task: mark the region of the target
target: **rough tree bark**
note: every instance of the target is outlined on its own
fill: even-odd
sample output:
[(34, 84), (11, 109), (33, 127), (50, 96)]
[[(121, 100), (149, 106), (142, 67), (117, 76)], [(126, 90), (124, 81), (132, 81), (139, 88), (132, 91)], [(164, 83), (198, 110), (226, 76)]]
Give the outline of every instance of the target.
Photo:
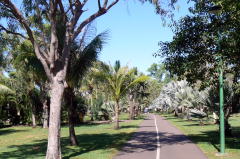
[(45, 83), (41, 85), (40, 91), (41, 101), (43, 107), (42, 120), (43, 125), (42, 125), (44, 129), (48, 128), (49, 122), (49, 99), (47, 93), (49, 89), (48, 87), (49, 87), (48, 83), (46, 81)]
[(119, 105), (119, 101), (116, 101), (115, 108), (115, 124), (114, 128), (117, 129), (119, 129), (119, 107), (120, 109)]
[(32, 127), (36, 127), (36, 108), (34, 104), (32, 104)]
[(178, 117), (179, 115), (178, 107), (175, 107), (174, 110), (174, 116)]
[(93, 107), (93, 94), (91, 94), (90, 102), (91, 106), (91, 112), (90, 113), (91, 117), (91, 121), (94, 121), (93, 110), (92, 111)]
[(60, 135), (61, 137), (60, 130), (61, 122), (60, 118), (61, 114), (61, 107), (64, 89), (64, 84), (62, 80), (56, 77), (55, 77), (51, 85), (51, 92), (50, 111), (49, 129), (48, 138), (48, 142), (46, 159), (59, 159), (61, 158), (61, 154)]
[(135, 106), (135, 110), (134, 108), (135, 113), (134, 114), (134, 118), (139, 116), (140, 107), (140, 103), (138, 102), (136, 98), (134, 100)]
[(129, 97), (129, 119), (132, 120), (134, 119), (134, 112), (135, 108), (134, 99), (134, 95), (130, 94)]
[(186, 111), (186, 119), (189, 120), (191, 119), (190, 114), (190, 109), (187, 107), (185, 111)]
[(49, 123), (49, 119), (48, 104), (47, 99), (44, 99), (43, 104), (43, 128), (48, 128)]

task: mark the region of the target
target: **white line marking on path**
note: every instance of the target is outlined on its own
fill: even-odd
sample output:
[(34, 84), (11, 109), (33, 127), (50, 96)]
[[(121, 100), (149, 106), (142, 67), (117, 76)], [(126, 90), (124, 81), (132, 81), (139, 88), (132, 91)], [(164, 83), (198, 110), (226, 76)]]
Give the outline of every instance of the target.
[(159, 134), (158, 130), (157, 123), (155, 115), (154, 114), (155, 124), (157, 135), (157, 150), (156, 159), (160, 159), (160, 147)]

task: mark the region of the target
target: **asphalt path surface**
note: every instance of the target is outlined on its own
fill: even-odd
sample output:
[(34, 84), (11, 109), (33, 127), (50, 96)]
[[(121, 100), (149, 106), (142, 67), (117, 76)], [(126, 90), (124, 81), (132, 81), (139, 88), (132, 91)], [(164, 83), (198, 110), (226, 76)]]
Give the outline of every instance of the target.
[(208, 159), (199, 148), (194, 144), (180, 131), (163, 118), (158, 115), (149, 114), (145, 120), (141, 124), (137, 131), (127, 143), (123, 147), (120, 151), (113, 159)]

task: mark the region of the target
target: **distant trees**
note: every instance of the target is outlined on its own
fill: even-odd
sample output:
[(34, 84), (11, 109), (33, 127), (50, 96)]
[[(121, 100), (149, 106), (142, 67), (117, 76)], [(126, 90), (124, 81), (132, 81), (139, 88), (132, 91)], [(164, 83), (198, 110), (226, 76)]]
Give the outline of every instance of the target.
[(39, 96), (39, 90), (34, 87), (33, 86), (27, 75), (24, 76), (22, 72), (18, 71), (16, 72), (12, 72), (9, 74), (10, 78), (2, 77), (1, 76), (0, 83), (1, 83), (8, 87), (11, 91), (11, 93), (5, 94), (3, 91), (4, 95), (2, 98), (4, 102), (1, 102), (1, 107), (2, 111), (0, 111), (4, 114), (0, 114), (2, 118), (1, 118), (3, 123), (6, 124), (10, 124), (14, 125), (21, 124), (31, 124), (34, 128), (36, 125), (38, 120), (39, 122), (41, 118), (42, 107)]
[[(192, 14), (184, 17), (171, 27), (173, 28), (175, 34), (171, 42), (159, 42), (160, 50), (154, 55), (164, 57), (163, 63), (165, 64), (166, 68), (172, 75), (176, 75), (180, 79), (184, 80), (186, 79), (193, 88), (187, 86), (183, 89), (185, 93), (171, 93), (172, 88), (168, 88), (171, 84), (165, 86), (156, 101), (165, 108), (165, 106), (178, 107), (186, 104), (189, 107), (203, 105), (207, 107), (209, 112), (213, 112), (218, 113), (219, 97), (218, 89), (219, 85), (218, 81), (219, 57), (223, 58), (223, 62), (222, 66), (224, 70), (224, 94), (227, 95), (223, 98), (225, 102), (224, 109), (226, 115), (225, 119), (228, 123), (228, 115), (239, 111), (239, 96), (237, 89), (239, 86), (239, 47), (240, 43), (239, 39), (239, 18), (235, 18), (239, 15), (239, 1), (231, 0), (209, 1), (202, 1), (192, 0), (195, 6), (189, 9)], [(215, 15), (209, 12), (210, 8), (216, 5), (221, 5), (222, 9), (218, 15)], [(229, 125), (226, 123), (226, 134), (229, 134)], [(198, 85), (199, 90), (196, 91), (194, 86)], [(229, 81), (229, 73), (233, 77)], [(172, 85), (178, 88), (176, 84)], [(203, 102), (199, 103), (198, 104), (198, 100)], [(197, 98), (193, 97), (196, 95)]]
[(8, 112), (7, 112), (9, 108), (9, 104), (10, 102), (14, 102), (15, 101), (14, 98), (14, 91), (12, 89), (5, 85), (0, 83), (0, 126), (4, 125), (4, 121), (7, 120), (10, 113)]
[(129, 69), (126, 65), (125, 67), (121, 67), (119, 60), (118, 62), (117, 60), (114, 66), (109, 66), (103, 65), (102, 69), (98, 74), (97, 76), (101, 78), (104, 81), (106, 89), (108, 90), (111, 95), (111, 99), (115, 102), (115, 120), (116, 126), (115, 124), (115, 129), (118, 129), (119, 127), (119, 115), (120, 105), (120, 101), (126, 94), (129, 90), (131, 88), (137, 85), (138, 83), (146, 81), (148, 78), (148, 77), (143, 75), (135, 78), (136, 79), (131, 79), (131, 76), (134, 74), (135, 70), (136, 69)]
[[(208, 87), (201, 91), (197, 86), (192, 86), (185, 80), (180, 81), (172, 81), (167, 84), (163, 86), (158, 97), (154, 100), (150, 106), (151, 109), (158, 109), (159, 111), (172, 113), (172, 112), (176, 115), (174, 116), (190, 119), (193, 117), (199, 118), (200, 119), (208, 116), (209, 114), (214, 113), (219, 116), (219, 96), (218, 87), (214, 86)], [(233, 84), (232, 75), (228, 75), (228, 77), (225, 81), (224, 86), (224, 98), (225, 104), (224, 102), (225, 122), (225, 129), (226, 135), (231, 135), (231, 127), (228, 121), (231, 114), (236, 112), (232, 110), (239, 110), (239, 104), (238, 97), (234, 90)], [(216, 123), (219, 123), (218, 118), (214, 118), (216, 121)]]
[(153, 63), (148, 69), (147, 71), (149, 72), (149, 76), (151, 76), (159, 82), (162, 83), (160, 82), (164, 83), (168, 83), (169, 82), (171, 77), (170, 78), (170, 74), (166, 69), (166, 68), (164, 64), (161, 64)]
[(147, 84), (148, 84), (147, 91), (149, 94), (148, 99), (147, 97), (146, 101), (148, 104), (149, 105), (159, 97), (160, 92), (161, 92), (163, 87), (165, 86), (174, 79), (170, 74), (170, 73), (166, 68), (165, 64), (163, 63), (154, 63), (147, 69), (149, 77), (152, 77), (151, 80), (149, 80)]
[[(22, 82), (24, 82), (28, 83), (26, 90), (29, 90), (25, 93), (30, 97), (32, 96), (32, 102), (36, 101), (35, 100), (39, 102), (40, 106), (42, 106), (41, 111), (42, 113), (43, 127), (46, 128), (48, 127), (48, 110), (47, 101), (49, 97), (48, 96), (48, 87), (47, 78), (44, 72), (44, 68), (42, 66), (40, 62), (36, 57), (34, 53), (33, 47), (29, 41), (24, 41), (18, 45), (14, 46), (11, 46), (11, 50), (8, 51), (11, 52), (12, 56), (12, 63), (10, 63), (14, 69), (16, 69), (18, 75), (22, 76), (23, 80)], [(35, 104), (37, 103), (32, 103), (32, 117), (33, 127), (37, 126), (36, 125), (35, 121), (36, 111)], [(39, 87), (39, 89), (36, 88)]]
[[(138, 116), (138, 112), (141, 111), (141, 104), (145, 104), (144, 101), (144, 99), (148, 98), (150, 93), (148, 91), (149, 85), (149, 78), (146, 80), (142, 80), (142, 81), (137, 83), (128, 90), (126, 94), (127, 102), (129, 106), (129, 119), (132, 120), (137, 116)], [(137, 68), (132, 68), (133, 72), (130, 74), (129, 79), (130, 82), (135, 80), (144, 75), (139, 72), (138, 72)]]
[[(203, 87), (211, 85), (217, 79), (217, 71), (219, 64), (216, 56), (221, 56), (224, 61), (224, 68), (226, 72), (232, 72), (237, 78), (239, 75), (239, 54), (239, 47), (240, 43), (239, 39), (239, 19), (235, 17), (239, 14), (239, 2), (233, 0), (211, 1), (200, 1), (192, 0), (196, 3), (190, 10), (193, 15), (185, 16), (172, 28), (175, 34), (171, 42), (160, 42), (159, 46), (160, 46), (159, 52), (154, 55), (158, 56), (162, 56), (165, 58), (164, 62), (166, 66), (167, 70), (181, 78), (186, 78), (189, 82), (194, 83), (198, 80), (200, 80)], [(219, 16), (212, 14), (208, 12), (211, 6), (218, 4), (218, 1), (222, 6), (222, 10)], [(217, 35), (219, 31), (221, 35)]]

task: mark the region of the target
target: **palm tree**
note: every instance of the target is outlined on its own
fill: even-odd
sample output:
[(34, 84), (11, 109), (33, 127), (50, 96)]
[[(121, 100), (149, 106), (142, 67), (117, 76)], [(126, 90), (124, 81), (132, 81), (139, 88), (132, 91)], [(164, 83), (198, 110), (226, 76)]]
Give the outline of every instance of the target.
[[(48, 126), (48, 117), (49, 119), (48, 110), (48, 91), (49, 87), (48, 83), (47, 78), (44, 72), (44, 69), (40, 61), (39, 61), (34, 53), (33, 47), (31, 45), (29, 41), (23, 41), (20, 45), (16, 46), (15, 52), (14, 50), (13, 53), (13, 64), (16, 69), (20, 74), (24, 74), (24, 75), (29, 78), (24, 79), (29, 83), (29, 90), (28, 88), (29, 97), (35, 98), (37, 97), (31, 96), (34, 91), (37, 85), (40, 89), (40, 97), (37, 98), (41, 100), (41, 101), (43, 108), (43, 112), (42, 116), (43, 122), (43, 128), (47, 128)], [(35, 121), (35, 117), (36, 111), (35, 107), (32, 103), (32, 116), (33, 126), (35, 127), (36, 125), (34, 121)], [(31, 101), (34, 102), (34, 100)]]
[[(82, 82), (81, 88), (80, 88), (83, 93), (84, 97), (87, 99), (88, 103), (88, 108), (90, 112), (91, 117), (91, 121), (98, 118), (99, 117), (95, 114), (101, 114), (99, 113), (105, 114), (104, 117), (105, 120), (108, 120), (109, 117), (111, 112), (113, 112), (111, 108), (111, 102), (109, 102), (109, 96), (107, 93), (107, 91), (104, 86), (98, 78), (96, 78), (96, 72), (98, 72), (100, 67), (103, 67), (101, 66), (105, 64), (104, 63), (100, 61), (96, 61), (91, 69), (87, 75), (88, 76), (85, 76)], [(98, 111), (99, 109), (100, 111), (100, 112)], [(98, 102), (101, 101), (103, 102)]]
[(3, 103), (8, 100), (8, 96), (10, 95), (14, 95), (15, 91), (14, 93), (14, 90), (13, 90), (7, 86), (3, 84), (0, 83), (0, 106), (2, 106), (2, 102)]
[(185, 114), (188, 119), (190, 118), (191, 111), (193, 108), (198, 110), (202, 113), (197, 116), (205, 116), (206, 114), (201, 111), (204, 106), (206, 103), (208, 96), (205, 91), (200, 91), (188, 85), (187, 81), (185, 80), (181, 80), (183, 81), (173, 81), (169, 83), (163, 87), (158, 98), (153, 102), (152, 106), (160, 109), (164, 111), (167, 111), (171, 109), (175, 111), (174, 112), (176, 116), (180, 115), (179, 112), (180, 109), (183, 114)]
[(14, 92), (13, 90), (5, 85), (0, 83), (0, 95), (11, 94), (15, 93)]
[[(129, 119), (132, 120), (134, 119), (135, 113), (136, 101), (138, 90), (138, 88), (136, 84), (135, 86), (129, 89), (128, 92), (128, 96), (129, 112)], [(130, 78), (129, 76), (130, 81), (134, 81), (137, 77), (137, 75), (138, 73), (136, 68), (134, 68), (134, 72), (133, 70), (132, 74), (130, 74)], [(140, 84), (139, 82), (138, 84)]]
[[(147, 83), (145, 80), (144, 82), (140, 82), (138, 83), (134, 86), (128, 90), (127, 94), (128, 98), (129, 110), (129, 119), (132, 120), (134, 119), (135, 115), (138, 115), (138, 110), (140, 106), (141, 102), (142, 99), (147, 95), (146, 91)], [(137, 68), (133, 68), (134, 71), (130, 75), (130, 80), (129, 82), (133, 81), (139, 77), (140, 76), (138, 71)]]
[[(72, 52), (70, 58), (69, 65), (67, 73), (67, 86), (68, 86), (65, 90), (65, 101), (68, 107), (69, 128), (70, 136), (70, 141), (71, 145), (77, 145), (78, 143), (75, 135), (74, 126), (74, 119), (76, 115), (75, 111), (76, 105), (76, 101), (75, 103), (76, 98), (74, 92), (74, 88), (78, 87), (81, 80), (84, 75), (89, 67), (91, 67), (93, 62), (97, 59), (97, 57), (101, 50), (104, 42), (104, 38), (106, 37), (107, 33), (105, 32), (98, 35), (86, 46), (82, 45), (83, 41), (81, 41), (79, 45), (77, 43), (73, 44), (72, 48)], [(48, 85), (46, 80), (46, 76), (42, 76), (44, 71), (41, 64), (36, 57), (32, 49), (27, 42), (23, 42), (18, 49), (19, 51), (17, 55), (14, 60), (14, 63), (17, 68), (24, 66), (23, 70), (28, 71), (28, 74), (31, 73), (32, 78), (35, 83), (38, 84), (42, 93), (41, 94), (42, 99), (44, 99), (42, 102), (44, 110), (43, 111), (43, 126), (45, 129), (48, 125), (48, 105), (47, 98), (46, 93), (47, 95)]]
[(78, 46), (78, 45), (73, 46), (72, 51), (69, 62), (66, 79), (67, 84), (67, 88), (65, 90), (64, 94), (64, 98), (68, 108), (69, 128), (70, 140), (70, 144), (73, 145), (78, 145), (77, 139), (75, 134), (74, 125), (77, 114), (76, 113), (76, 104), (75, 89), (80, 87), (80, 85), (81, 81), (88, 70), (93, 64), (93, 62), (97, 60), (99, 54), (102, 49), (104, 42), (105, 37), (106, 39), (107, 33), (108, 32), (103, 32), (95, 37), (88, 45), (82, 48), (82, 46)]
[(105, 85), (110, 94), (111, 94), (112, 98), (115, 102), (115, 129), (119, 129), (119, 117), (120, 101), (126, 94), (128, 90), (137, 84), (137, 83), (145, 81), (148, 79), (148, 76), (144, 76), (144, 75), (138, 77), (132, 81), (131, 82), (130, 78), (132, 74), (135, 70), (134, 69), (130, 69), (126, 66), (127, 67), (121, 67), (119, 61), (116, 61), (115, 65), (106, 67), (107, 66), (102, 67), (102, 69), (98, 74), (99, 77), (106, 83)]
[(15, 102), (14, 93), (15, 93), (14, 90), (13, 90), (7, 86), (3, 84), (0, 83), (0, 125), (1, 123), (4, 119), (4, 115), (5, 117), (9, 116), (5, 114), (3, 110), (4, 109), (4, 105), (9, 105), (10, 102)]
[(147, 102), (150, 95), (149, 91), (148, 90), (150, 86), (148, 82), (149, 81), (144, 81), (146, 82), (140, 82), (137, 86), (137, 98), (136, 100), (137, 102), (136, 115), (139, 115), (139, 112), (142, 112), (146, 106), (149, 106), (148, 102)]

